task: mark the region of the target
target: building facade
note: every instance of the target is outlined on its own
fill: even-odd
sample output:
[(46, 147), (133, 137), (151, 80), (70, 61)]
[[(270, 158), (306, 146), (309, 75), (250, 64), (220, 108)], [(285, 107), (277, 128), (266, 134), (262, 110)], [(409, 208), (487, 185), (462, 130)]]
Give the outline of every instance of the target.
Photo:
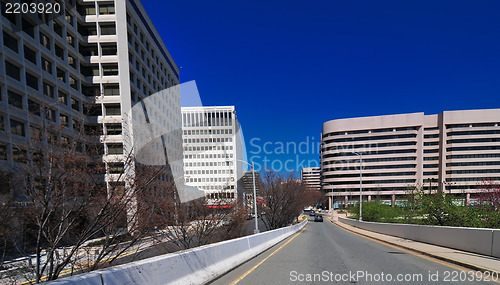
[(378, 199), (395, 202), (398, 198), (405, 195), (410, 187), (423, 185), (426, 190), (431, 189), (454, 194), (468, 200), (480, 191), (479, 184), (484, 181), (500, 182), (500, 109), (447, 111), (435, 115), (426, 115), (418, 113), (334, 120), (323, 123), (321, 158), (321, 189), (327, 193), (332, 203), (343, 204), (359, 201), (360, 187), (360, 155), (362, 159), (362, 185), (364, 200)]
[(307, 168), (303, 168), (301, 171), (301, 180), (304, 185), (305, 185), (307, 191), (308, 190), (315, 191), (319, 191), (321, 188), (321, 168), (319, 167), (309, 167)]
[(196, 187), (204, 191), (210, 204), (230, 204), (236, 202), (238, 194), (242, 190), (238, 185), (239, 178), (242, 170), (241, 161), (241, 143), (239, 133), (239, 127), (234, 106), (217, 106), (213, 107), (182, 107), (182, 121), (184, 156), (184, 172), (187, 185)]
[(241, 184), (240, 184), (243, 188), (242, 192), (243, 194), (244, 204), (249, 208), (253, 208), (254, 196), (254, 177), (255, 175), (255, 191), (258, 198), (259, 196), (259, 190), (261, 181), (259, 172), (256, 171), (255, 174), (251, 171), (245, 171), (243, 175), (240, 180), (241, 180)]
[[(2, 15), (0, 19), (0, 40), (3, 44), (0, 48), (0, 162), (3, 168), (11, 168), (18, 163), (24, 162), (31, 155), (17, 146), (27, 145), (43, 121), (63, 126), (59, 132), (52, 134), (55, 140), (71, 143), (82, 129), (96, 130), (102, 141), (104, 161), (108, 163), (106, 181), (115, 181), (124, 167), (123, 162), (127, 154), (131, 152), (133, 144), (132, 120), (125, 123), (126, 116), (133, 115), (132, 107), (146, 98), (179, 84), (179, 70), (142, 6), (138, 0), (103, 1), (99, 0), (87, 1), (75, 0), (59, 1), (60, 13), (20, 14), (7, 14), (4, 9), (7, 1), (2, 0)], [(155, 96), (159, 110), (151, 110), (167, 129), (179, 129), (178, 133), (170, 137), (166, 146), (167, 152), (174, 153), (182, 160), (180, 96), (177, 91), (160, 96)], [(41, 105), (47, 109), (46, 115), (39, 112)]]

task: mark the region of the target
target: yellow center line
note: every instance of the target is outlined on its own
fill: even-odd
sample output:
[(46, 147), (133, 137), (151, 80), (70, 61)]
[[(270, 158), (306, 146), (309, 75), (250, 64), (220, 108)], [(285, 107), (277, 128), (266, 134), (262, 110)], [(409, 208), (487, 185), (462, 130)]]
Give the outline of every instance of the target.
[(306, 229), (309, 224), (307, 224), (302, 230), (285, 243), (282, 245), (268, 256), (261, 261), (256, 265), (239, 277), (231, 283), (229, 284), (232, 285), (236, 284), (243, 279), (267, 260), (268, 259), (279, 251), (289, 243)]

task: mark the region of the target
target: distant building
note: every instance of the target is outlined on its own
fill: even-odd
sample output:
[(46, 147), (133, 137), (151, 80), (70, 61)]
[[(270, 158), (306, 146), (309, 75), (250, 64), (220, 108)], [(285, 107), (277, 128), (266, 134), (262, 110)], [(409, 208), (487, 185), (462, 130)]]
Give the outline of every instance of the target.
[(301, 171), (301, 180), (304, 185), (305, 185), (307, 191), (308, 190), (314, 191), (318, 191), (321, 189), (320, 184), (321, 173), (321, 168), (319, 167), (309, 167), (307, 168), (303, 168)]
[(478, 185), (483, 181), (500, 182), (500, 109), (446, 111), (436, 115), (426, 115), (418, 113), (333, 120), (323, 123), (321, 158), (321, 188), (336, 203), (344, 204), (359, 201), (360, 181), (359, 156), (353, 152), (362, 155), (363, 167), (363, 177), (362, 182), (364, 199), (369, 200), (375, 198), (394, 202), (397, 198), (406, 194), (409, 187), (421, 185), (426, 188), (454, 194), (468, 200), (478, 191)]
[(213, 107), (182, 107), (182, 121), (184, 157), (184, 172), (187, 185), (196, 187), (204, 191), (210, 204), (229, 204), (235, 202), (238, 198), (238, 179), (241, 175), (243, 164), (236, 160), (241, 160), (241, 144), (238, 123), (234, 106), (217, 106)]
[[(242, 194), (243, 192), (243, 197), (245, 205), (252, 207), (253, 203), (253, 194), (254, 196), (253, 187), (253, 178), (252, 171), (246, 171), (243, 175), (241, 179), (241, 185), (243, 189)], [(260, 176), (259, 172), (255, 172), (255, 185), (256, 189), (257, 197), (259, 196), (260, 180)]]

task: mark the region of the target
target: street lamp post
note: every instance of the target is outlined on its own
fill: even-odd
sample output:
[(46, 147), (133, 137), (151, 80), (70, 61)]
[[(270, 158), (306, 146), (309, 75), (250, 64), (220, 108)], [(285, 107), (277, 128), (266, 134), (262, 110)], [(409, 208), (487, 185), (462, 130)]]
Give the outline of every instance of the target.
[[(256, 189), (255, 172), (254, 163), (252, 162), (251, 164), (248, 162), (241, 160), (237, 159), (234, 161), (237, 161), (245, 163), (251, 167), (252, 168), (253, 186), (253, 191), (254, 209), (255, 221), (255, 225), (254, 234), (260, 233), (258, 226), (258, 219), (257, 200)], [(227, 160), (227, 162), (231, 161), (232, 160)]]

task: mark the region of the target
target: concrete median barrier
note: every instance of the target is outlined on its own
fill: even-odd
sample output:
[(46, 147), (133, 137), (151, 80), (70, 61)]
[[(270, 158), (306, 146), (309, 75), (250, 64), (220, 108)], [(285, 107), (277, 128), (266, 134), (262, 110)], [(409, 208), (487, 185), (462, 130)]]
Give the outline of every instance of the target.
[(500, 230), (494, 229), (477, 228), (455, 227), (428, 226), (424, 225), (398, 224), (367, 222), (339, 217), (339, 222), (370, 231), (427, 243), (446, 247), (496, 257), (500, 257)]
[(209, 281), (221, 275), (257, 255), (286, 238), (302, 229), (307, 224), (307, 220), (299, 224), (288, 227), (204, 246), (199, 247), (177, 253), (168, 254), (109, 268), (50, 282), (50, 284), (76, 284), (91, 285), (100, 284), (104, 285), (153, 284), (201, 284)]

